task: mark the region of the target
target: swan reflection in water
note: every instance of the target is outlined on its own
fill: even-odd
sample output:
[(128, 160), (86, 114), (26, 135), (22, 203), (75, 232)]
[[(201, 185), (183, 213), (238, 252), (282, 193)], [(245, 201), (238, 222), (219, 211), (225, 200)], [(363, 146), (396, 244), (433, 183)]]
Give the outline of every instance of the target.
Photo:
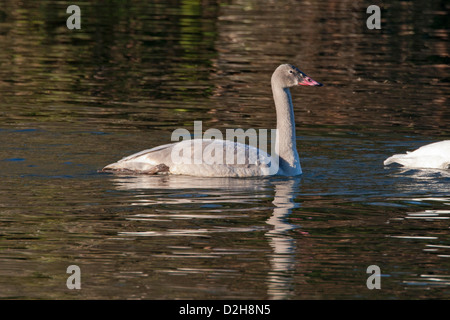
[(280, 180), (275, 183), (275, 193), (273, 202), (274, 206), (273, 215), (265, 222), (274, 227), (265, 234), (273, 250), (270, 261), (271, 263), (271, 271), (269, 272), (268, 287), (268, 296), (274, 299), (287, 299), (294, 293), (293, 282), (293, 276), (295, 269), (295, 240), (289, 236), (289, 231), (297, 227), (287, 221), (287, 217), (291, 214), (292, 210), (300, 206), (300, 204), (294, 201), (298, 192), (299, 179), (291, 179), (287, 180)]
[(415, 194), (420, 193), (441, 195), (447, 195), (450, 190), (450, 169), (421, 169), (398, 167), (400, 168), (390, 168), (388, 172), (388, 176), (391, 180), (393, 185), (396, 190), (403, 194)]
[[(270, 267), (267, 278), (267, 294), (270, 299), (287, 299), (294, 295), (293, 284), (293, 278), (295, 270), (295, 253), (296, 241), (289, 235), (289, 231), (297, 227), (286, 220), (293, 210), (300, 205), (294, 200), (299, 191), (300, 178), (241, 179), (231, 178), (206, 178), (172, 175), (150, 176), (143, 175), (131, 176), (114, 175), (113, 181), (117, 190), (126, 190), (141, 191), (134, 194), (135, 198), (131, 204), (136, 206), (193, 203), (207, 204), (210, 206), (215, 203), (258, 203), (273, 195), (273, 212), (266, 221), (269, 230), (265, 234), (272, 251), (269, 255)], [(162, 231), (130, 232), (120, 232), (121, 236), (204, 236), (219, 232), (250, 232), (263, 230), (266, 228), (250, 227), (216, 228), (208, 226), (200, 229), (170, 229)], [(134, 215), (132, 219), (165, 218), (192, 218), (205, 217), (200, 214), (167, 213), (159, 212), (151, 215), (142, 214)], [(206, 217), (217, 219), (240, 216), (248, 216), (242, 207), (237, 215), (233, 210), (228, 214), (222, 214), (217, 210)], [(195, 194), (200, 191), (202, 194), (207, 193), (208, 197), (200, 196), (182, 196), (190, 193)], [(152, 190), (152, 197), (145, 196), (148, 190)], [(211, 207), (205, 211), (211, 212)], [(174, 198), (173, 193), (179, 194)], [(154, 191), (159, 193), (153, 195)]]

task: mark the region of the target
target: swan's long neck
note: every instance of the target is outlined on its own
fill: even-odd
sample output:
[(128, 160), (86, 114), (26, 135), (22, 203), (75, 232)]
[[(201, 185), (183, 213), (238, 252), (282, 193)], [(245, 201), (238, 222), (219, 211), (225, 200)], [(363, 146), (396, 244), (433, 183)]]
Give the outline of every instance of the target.
[(284, 88), (278, 84), (276, 80), (272, 78), (272, 89), (276, 108), (277, 122), (277, 136), (275, 150), (278, 150), (281, 173), (287, 175), (294, 175), (301, 174), (301, 167), (299, 157), (296, 146), (296, 138), (294, 114), (292, 100), (289, 88)]

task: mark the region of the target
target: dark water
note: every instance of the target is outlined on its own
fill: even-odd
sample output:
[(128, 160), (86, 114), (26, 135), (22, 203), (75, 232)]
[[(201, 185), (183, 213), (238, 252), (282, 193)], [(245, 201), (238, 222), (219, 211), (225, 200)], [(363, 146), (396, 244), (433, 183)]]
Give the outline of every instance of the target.
[[(382, 163), (385, 157), (450, 137), (449, 86), (449, 5), (447, 1), (392, 1), (382, 4), (382, 30), (367, 30), (366, 4), (353, 1), (103, 1), (96, 5), (81, 2), (82, 30), (67, 30), (67, 1), (5, 1), (0, 8), (0, 297), (6, 299), (230, 299), (448, 299), (450, 291), (450, 172), (385, 168)], [(301, 178), (233, 179), (168, 176), (121, 176), (97, 173), (98, 169), (129, 154), (169, 141), (175, 128), (193, 129), (193, 120), (203, 120), (203, 128), (274, 128), (275, 115), (270, 88), (270, 75), (280, 63), (293, 63), (325, 87), (292, 89), (297, 124), (298, 146), (304, 173)], [(81, 267), (81, 290), (69, 290), (66, 285), (68, 265)], [(381, 289), (368, 290), (366, 283), (369, 265), (379, 265), (381, 272)]]

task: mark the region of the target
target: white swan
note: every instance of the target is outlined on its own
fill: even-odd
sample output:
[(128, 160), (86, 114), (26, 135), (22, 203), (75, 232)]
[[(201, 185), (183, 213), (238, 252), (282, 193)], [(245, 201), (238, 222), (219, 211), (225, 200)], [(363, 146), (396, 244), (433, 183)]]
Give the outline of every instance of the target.
[[(102, 171), (112, 171), (151, 174), (162, 172), (167, 172), (175, 174), (210, 177), (246, 177), (272, 175), (296, 176), (302, 173), (300, 162), (296, 146), (295, 122), (291, 96), (289, 88), (297, 85), (312, 86), (321, 86), (321, 84), (313, 80), (293, 65), (283, 64), (278, 67), (273, 74), (271, 80), (272, 90), (276, 108), (277, 124), (277, 134), (275, 148), (279, 153), (271, 156), (267, 153), (255, 147), (227, 140), (219, 140), (193, 139), (160, 146), (137, 153), (104, 167)], [(217, 161), (217, 159), (205, 159), (205, 153), (201, 153), (200, 160), (195, 150), (199, 146), (201, 151), (214, 150), (220, 150), (224, 157), (230, 154), (234, 155), (234, 160), (239, 155), (245, 154), (244, 162)], [(174, 154), (178, 154), (179, 150), (183, 150), (181, 158), (190, 161), (174, 161)]]
[(392, 156), (388, 158), (384, 161), (384, 165), (388, 165), (393, 163), (397, 163), (410, 168), (439, 169), (450, 169), (450, 140), (444, 140), (446, 141), (437, 142), (433, 143), (423, 146), (416, 150), (405, 154), (397, 154)]

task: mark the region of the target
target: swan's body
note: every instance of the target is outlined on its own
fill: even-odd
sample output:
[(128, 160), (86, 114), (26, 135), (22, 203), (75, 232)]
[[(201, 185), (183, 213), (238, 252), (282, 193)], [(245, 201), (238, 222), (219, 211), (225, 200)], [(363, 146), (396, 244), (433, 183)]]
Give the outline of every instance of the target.
[[(302, 173), (299, 157), (296, 147), (295, 122), (292, 101), (289, 88), (297, 85), (316, 86), (322, 85), (307, 76), (295, 67), (285, 64), (279, 66), (272, 75), (271, 84), (276, 108), (277, 122), (277, 135), (275, 145), (276, 153), (271, 155), (255, 147), (226, 140), (203, 140), (199, 139), (189, 140), (163, 145), (134, 154), (105, 167), (102, 171), (120, 171), (151, 174), (162, 172), (187, 175), (211, 177), (249, 177), (273, 175), (294, 176)], [(235, 161), (224, 160), (231, 155)]]
[(388, 158), (384, 161), (384, 165), (388, 165), (393, 163), (397, 163), (409, 168), (440, 169), (450, 169), (450, 140), (444, 140), (446, 141), (437, 142), (433, 143), (423, 146), (416, 150), (405, 154), (397, 154), (392, 156)]
[[(196, 140), (184, 140), (180, 142), (165, 145), (142, 151), (124, 158), (116, 163), (106, 166), (103, 170), (110, 170), (150, 174), (154, 174), (160, 172), (167, 172), (175, 174), (210, 177), (246, 177), (270, 175), (270, 166), (266, 163), (270, 161), (270, 155), (252, 146), (226, 140)], [(208, 148), (222, 148), (223, 152), (223, 161), (218, 161), (214, 162), (214, 158), (208, 157), (208, 153), (200, 153), (197, 155), (195, 151), (195, 143), (199, 142), (203, 151)], [(237, 154), (237, 150), (245, 150), (247, 155), (245, 158), (245, 163), (239, 164), (227, 164), (225, 157), (228, 153)], [(175, 147), (179, 147), (182, 150), (191, 150), (191, 157), (181, 157), (183, 161), (173, 161), (172, 153)], [(248, 159), (256, 159), (252, 163)]]

